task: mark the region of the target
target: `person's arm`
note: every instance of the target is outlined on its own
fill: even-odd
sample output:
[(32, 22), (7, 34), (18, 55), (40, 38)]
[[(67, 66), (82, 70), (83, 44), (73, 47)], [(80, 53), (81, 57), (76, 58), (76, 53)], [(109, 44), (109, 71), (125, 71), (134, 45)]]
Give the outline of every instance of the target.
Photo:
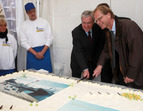
[(45, 23), (45, 33), (46, 41), (45, 46), (51, 47), (49, 46), (51, 46), (53, 41), (53, 37), (50, 25), (48, 22), (49, 21), (44, 21)]
[(141, 65), (142, 67), (143, 57), (143, 50), (142, 52), (143, 44), (143, 33), (142, 31), (136, 23), (131, 21), (128, 25), (127, 28), (127, 45), (129, 50), (129, 54), (128, 59), (127, 57), (129, 63), (128, 64), (128, 71), (124, 80), (125, 83), (129, 83), (134, 81), (138, 75), (140, 71)]
[(28, 49), (31, 48), (31, 47), (28, 42), (28, 39), (25, 32), (25, 25), (23, 25), (20, 30), (20, 42), (21, 46), (25, 48), (26, 50), (30, 50)]
[(108, 43), (111, 42), (109, 38), (110, 38), (110, 33), (111, 32), (107, 31), (104, 33), (106, 34), (105, 37), (105, 43), (104, 48), (103, 48), (99, 58), (97, 64), (98, 65), (104, 66), (105, 62), (109, 59), (109, 51), (108, 46), (109, 48)]
[(129, 83), (134, 82), (134, 79), (133, 79), (126, 77), (125, 76), (124, 81), (126, 84)]
[(90, 76), (90, 74), (88, 68), (86, 68), (83, 72), (83, 77), (86, 77), (87, 80)]
[(34, 49), (30, 48), (27, 50), (34, 55), (36, 55), (34, 56), (38, 59), (43, 59), (45, 57), (43, 56), (38, 54)]
[(105, 43), (104, 47), (101, 53), (97, 63), (97, 66), (94, 71), (93, 76), (95, 76), (95, 79), (100, 73), (101, 75), (102, 69), (103, 67), (107, 59), (108, 60), (109, 59), (109, 55), (108, 46), (108, 39), (106, 38), (110, 37), (109, 32), (106, 32), (106, 36)]
[(78, 65), (79, 65), (81, 72), (88, 68), (86, 61), (86, 59), (84, 53), (83, 47), (82, 47), (80, 38), (82, 38), (80, 33), (78, 31), (80, 30), (74, 30), (73, 32), (72, 30), (73, 44), (73, 54), (76, 60)]
[(14, 36), (12, 35), (11, 34), (12, 38), (12, 46), (14, 57), (15, 58), (16, 58), (17, 52), (17, 42)]
[(93, 74), (93, 78), (95, 75), (95, 79), (100, 73), (101, 75), (102, 68), (101, 64), (100, 66), (99, 64), (95, 69)]
[(44, 58), (44, 55), (46, 51), (47, 51), (49, 47), (45, 45), (41, 52), (38, 52), (38, 55), (42, 58)]
[(44, 56), (40, 56), (30, 45), (29, 46), (28, 39), (24, 30), (25, 30), (25, 25), (23, 25), (20, 30), (20, 43), (22, 47), (23, 47), (31, 53), (38, 59), (42, 59), (43, 57)]

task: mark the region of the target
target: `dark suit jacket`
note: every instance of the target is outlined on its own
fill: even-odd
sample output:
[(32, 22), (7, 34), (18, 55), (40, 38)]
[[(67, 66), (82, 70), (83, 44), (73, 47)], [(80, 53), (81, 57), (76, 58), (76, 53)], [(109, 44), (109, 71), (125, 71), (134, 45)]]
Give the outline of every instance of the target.
[[(143, 33), (139, 26), (133, 21), (128, 19), (119, 19), (116, 17), (115, 16), (116, 30), (116, 35), (115, 42), (115, 46), (118, 52), (119, 56), (119, 61), (120, 69), (123, 75), (133, 79), (135, 80), (134, 83), (139, 86), (143, 86)], [(109, 58), (112, 60), (111, 39), (111, 38), (108, 30), (106, 33), (107, 37), (107, 41), (103, 51), (100, 57), (98, 64), (103, 65), (106, 59)]]
[(72, 76), (75, 77), (79, 77), (81, 76), (81, 72), (85, 69), (86, 69), (87, 67), (92, 75), (95, 68), (96, 68), (96, 64), (100, 55), (101, 52), (104, 46), (105, 40), (104, 34), (103, 32), (97, 24), (94, 24), (92, 28), (92, 47), (90, 44), (88, 36), (87, 37), (86, 33), (82, 27), (81, 23), (80, 25), (75, 28), (72, 32), (73, 42), (73, 47), (71, 55), (71, 62)]

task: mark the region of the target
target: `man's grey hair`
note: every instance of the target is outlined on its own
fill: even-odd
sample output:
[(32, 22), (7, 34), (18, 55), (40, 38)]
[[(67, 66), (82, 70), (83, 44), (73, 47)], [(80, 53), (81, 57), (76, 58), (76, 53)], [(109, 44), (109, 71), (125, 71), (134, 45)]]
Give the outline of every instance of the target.
[(94, 22), (93, 12), (88, 10), (87, 10), (83, 12), (81, 16), (81, 21), (82, 19), (82, 17), (87, 17), (91, 16)]

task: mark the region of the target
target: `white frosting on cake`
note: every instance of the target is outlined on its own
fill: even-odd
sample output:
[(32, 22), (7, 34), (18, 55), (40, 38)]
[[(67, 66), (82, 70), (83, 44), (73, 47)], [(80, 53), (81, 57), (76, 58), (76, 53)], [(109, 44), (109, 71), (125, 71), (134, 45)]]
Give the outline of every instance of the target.
[(32, 105), (34, 106), (30, 106), (31, 103), (25, 100), (0, 92), (0, 98), (1, 96), (0, 102), (0, 106), (3, 105), (2, 111), (8, 111), (8, 110), (13, 104), (13, 109), (12, 107), (11, 111), (55, 111), (71, 100), (69, 97), (74, 98), (75, 95), (76, 97), (76, 99), (90, 103), (106, 107), (116, 109), (122, 111), (143, 111), (143, 101), (130, 100), (120, 95), (123, 93), (133, 93), (141, 96), (141, 98), (143, 98), (143, 94), (142, 92), (138, 90), (136, 91), (132, 89), (125, 89), (127, 88), (122, 89), (121, 87), (115, 86), (117, 87), (110, 86), (110, 84), (105, 85), (105, 84), (102, 85), (98, 83), (92, 83), (88, 81), (86, 82), (80, 81), (79, 83), (73, 78), (68, 79), (64, 77), (60, 77), (51, 75), (41, 74), (34, 72), (24, 71), (26, 72), (21, 71), (17, 73), (15, 73), (0, 77), (0, 82), (2, 82), (6, 80), (14, 78), (18, 76), (27, 75), (32, 77), (37, 78), (40, 80), (48, 80), (66, 84), (70, 85), (69, 87), (64, 89), (53, 95), (39, 102), (38, 102), (38, 106), (36, 106), (37, 103), (33, 103)]

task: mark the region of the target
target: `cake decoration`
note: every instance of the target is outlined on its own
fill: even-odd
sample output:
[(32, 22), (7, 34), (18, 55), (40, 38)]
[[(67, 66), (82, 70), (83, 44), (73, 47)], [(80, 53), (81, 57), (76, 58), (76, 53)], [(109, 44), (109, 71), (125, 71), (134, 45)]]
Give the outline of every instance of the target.
[(120, 95), (122, 95), (122, 96), (129, 99), (130, 100), (136, 100), (139, 101), (137, 100), (143, 101), (143, 99), (141, 99), (141, 96), (133, 93), (124, 93)]
[(11, 105), (10, 109), (14, 108), (13, 107), (13, 105)]
[(3, 107), (3, 105), (1, 105), (0, 108), (1, 110)]
[(72, 83), (67, 86), (75, 87), (74, 86), (74, 84)]
[(76, 95), (72, 96), (74, 97), (69, 96), (70, 99), (74, 100), (76, 97)]
[(38, 106), (38, 102), (34, 101), (35, 102), (30, 103), (30, 106)]

